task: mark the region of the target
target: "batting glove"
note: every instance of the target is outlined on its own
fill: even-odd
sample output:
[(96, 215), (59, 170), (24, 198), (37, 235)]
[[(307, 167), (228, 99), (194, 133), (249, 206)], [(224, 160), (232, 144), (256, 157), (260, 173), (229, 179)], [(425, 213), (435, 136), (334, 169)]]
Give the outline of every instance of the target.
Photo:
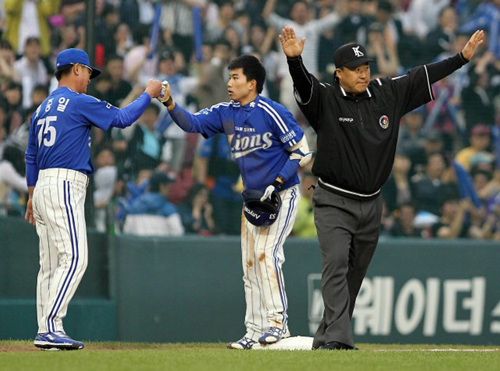
[(261, 198), (260, 201), (262, 202), (267, 199), (270, 198), (271, 198), (272, 193), (275, 191), (275, 186), (273, 185), (269, 185), (264, 192), (264, 194)]
[(171, 97), (171, 90), (169, 89), (169, 85), (168, 81), (164, 80), (162, 83), (162, 90), (159, 97), (157, 99), (162, 103), (166, 103)]

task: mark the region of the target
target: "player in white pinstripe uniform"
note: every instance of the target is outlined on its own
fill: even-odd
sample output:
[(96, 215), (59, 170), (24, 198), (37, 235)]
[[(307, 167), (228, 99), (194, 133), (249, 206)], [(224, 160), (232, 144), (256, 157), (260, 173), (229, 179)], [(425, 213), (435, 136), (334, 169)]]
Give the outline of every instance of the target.
[(231, 101), (218, 104), (194, 114), (189, 113), (174, 101), (167, 87), (164, 103), (174, 121), (185, 131), (201, 133), (205, 138), (221, 133), (226, 134), (233, 154), (239, 166), (245, 188), (257, 192), (264, 200), (270, 197), (277, 190), (282, 200), (282, 207), (274, 223), (267, 226), (256, 226), (243, 217), (241, 241), (244, 288), (247, 308), (245, 317), (246, 333), (240, 340), (230, 343), (228, 347), (234, 349), (250, 349), (257, 341), (263, 344), (275, 343), (288, 334), (287, 313), (288, 305), (282, 269), (284, 260), (283, 245), (293, 226), (300, 197), (297, 170), (310, 160), (310, 154), (304, 134), (293, 116), (284, 106), (260, 95), (265, 79), (265, 69), (256, 57), (245, 55), (233, 60), (228, 67), (229, 71), (228, 91)]
[(150, 103), (151, 99), (160, 96), (163, 84), (157, 80), (151, 80), (143, 94), (127, 107), (120, 109), (86, 94), (90, 80), (100, 74), (99, 70), (91, 66), (86, 52), (78, 49), (67, 49), (58, 54), (56, 65), (56, 76), (60, 85), (38, 108), (32, 116), (28, 148), (26, 154), (26, 168), (29, 197), (25, 218), (36, 227), (40, 242), (40, 269), (37, 282), (37, 307), (38, 333), (34, 342), (35, 346), (44, 349), (80, 349), (84, 346), (82, 342), (71, 339), (64, 331), (63, 322), (69, 304), (84, 274), (87, 264), (87, 240), (84, 207), (88, 177), (94, 171), (91, 163), (90, 138), (92, 125), (107, 131), (110, 127), (124, 128), (134, 123)]

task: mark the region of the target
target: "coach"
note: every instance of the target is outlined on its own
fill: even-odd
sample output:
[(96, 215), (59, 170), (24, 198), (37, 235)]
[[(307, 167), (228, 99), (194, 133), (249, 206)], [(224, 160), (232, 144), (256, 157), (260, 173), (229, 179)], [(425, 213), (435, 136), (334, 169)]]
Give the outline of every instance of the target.
[(313, 349), (355, 349), (351, 324), (351, 320), (356, 298), (377, 245), (382, 209), (381, 188), (390, 174), (395, 154), (400, 120), (403, 115), (432, 100), (433, 96), (431, 84), (447, 76), (467, 63), (474, 56), (476, 49), (483, 43), (484, 31), (477, 31), (471, 37), (460, 54), (440, 62), (420, 66), (399, 77), (370, 80), (370, 61), (362, 45), (355, 43), (344, 44), (334, 52), (336, 75), (332, 84), (322, 83), (309, 73), (302, 62), (301, 54), (307, 39), (298, 40), (293, 28), (285, 27), (279, 37), (288, 60), (289, 70), (294, 83), (295, 96), (300, 108), (317, 134), (317, 151), (313, 172), (318, 178), (318, 184), (314, 196), (314, 210), (319, 242), (322, 253), (322, 294), (325, 307), (323, 318), (314, 337)]
[(38, 331), (34, 341), (36, 347), (53, 350), (78, 350), (84, 347), (83, 342), (72, 339), (66, 334), (63, 324), (68, 306), (82, 279), (88, 263), (88, 251), (84, 204), (89, 177), (95, 171), (91, 162), (91, 131), (94, 126), (106, 131), (112, 127), (123, 128), (130, 126), (140, 117), (153, 98), (159, 97), (163, 87), (159, 80), (150, 80), (141, 96), (127, 106), (120, 109), (86, 94), (91, 80), (102, 72), (91, 65), (87, 53), (83, 50), (71, 48), (62, 51), (57, 55), (55, 75), (59, 86), (42, 103), (32, 115), (26, 159), (26, 174), (29, 193), (25, 219), (35, 226), (39, 239), (40, 268), (37, 281), (37, 309)]

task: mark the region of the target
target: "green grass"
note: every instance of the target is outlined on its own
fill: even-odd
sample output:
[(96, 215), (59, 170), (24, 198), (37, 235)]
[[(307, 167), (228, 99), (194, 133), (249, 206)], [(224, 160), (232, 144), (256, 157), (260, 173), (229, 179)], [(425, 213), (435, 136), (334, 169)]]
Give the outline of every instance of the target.
[(500, 347), (457, 346), (447, 345), (396, 345), (360, 344), (361, 351), (244, 351), (228, 350), (223, 343), (185, 344), (155, 344), (107, 343), (87, 342), (85, 350), (50, 352), (37, 350), (29, 341), (0, 341), (0, 370), (18, 371), (31, 370), (82, 370), (86, 371), (97, 370), (218, 370), (256, 370), (260, 371), (303, 370), (319, 371), (324, 370), (360, 371), (383, 370), (416, 370), (420, 371), (461, 370), (500, 370)]

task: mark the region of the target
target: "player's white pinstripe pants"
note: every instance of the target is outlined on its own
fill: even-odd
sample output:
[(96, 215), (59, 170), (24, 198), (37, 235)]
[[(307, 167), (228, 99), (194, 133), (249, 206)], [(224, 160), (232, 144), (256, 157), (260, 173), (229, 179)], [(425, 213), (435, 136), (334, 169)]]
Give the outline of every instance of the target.
[(40, 171), (33, 197), (33, 207), (37, 233), (39, 237), (40, 265), (37, 282), (37, 314), (39, 333), (64, 330), (62, 321), (66, 315), (68, 305), (74, 294), (84, 274), (88, 263), (86, 226), (84, 211), (84, 204), (88, 179), (83, 173), (67, 169), (48, 169)]
[(297, 185), (280, 192), (282, 206), (276, 221), (270, 227), (257, 227), (251, 224), (242, 215), (242, 228), (241, 241), (244, 289), (245, 287), (246, 311), (245, 321), (246, 331), (246, 336), (256, 341), (268, 327), (273, 326), (287, 330), (287, 312), (288, 306), (282, 267), (285, 260), (283, 245), (292, 228), (295, 221), (300, 195), (299, 186)]

